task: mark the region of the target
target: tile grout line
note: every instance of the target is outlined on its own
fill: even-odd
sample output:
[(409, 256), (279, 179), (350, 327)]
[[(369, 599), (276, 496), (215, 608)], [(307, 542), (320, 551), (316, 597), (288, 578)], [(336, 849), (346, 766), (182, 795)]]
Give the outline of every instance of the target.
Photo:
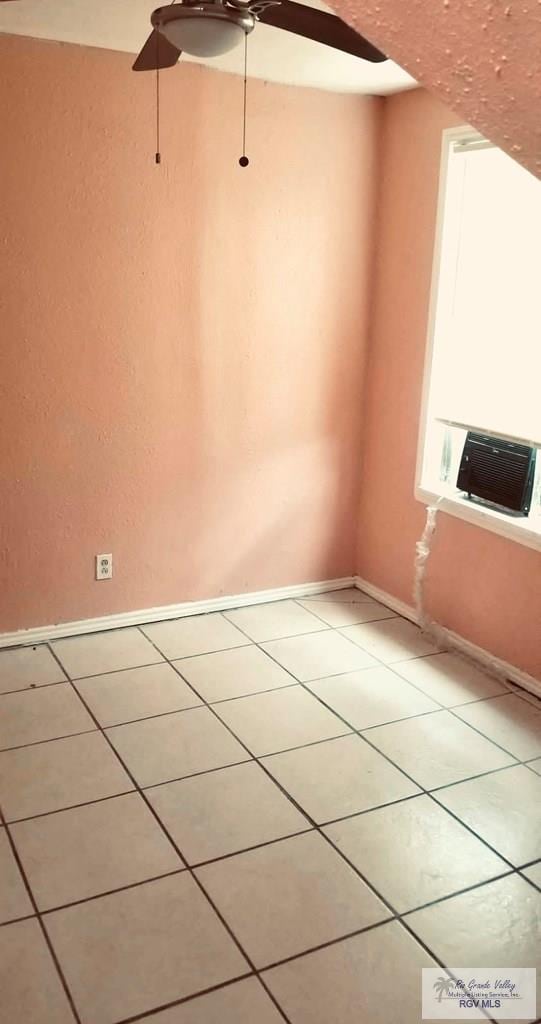
[(89, 735), (97, 731), (95, 727), (92, 728), (78, 731), (74, 733), (63, 734), (56, 736), (33, 741), (23, 744), (19, 744), (9, 747), (0, 748), (0, 754), (13, 752), (14, 751), (36, 747), (61, 740), (75, 738), (85, 735)]
[(47, 947), (63, 989), (77, 1024), (82, 1024), (77, 1008), (63, 972), (60, 962), (44, 924), (25, 870), (8, 824), (0, 807), (0, 820), (4, 825), (11, 852), (16, 863), (34, 911), (34, 915), (28, 919), (32, 920), (36, 919)]
[(541, 857), (537, 857), (529, 861), (523, 862), (516, 870), (522, 871), (526, 870), (541, 863)]
[(436, 794), (444, 790), (450, 789), (463, 784), (485, 778), (490, 775), (494, 775), (519, 767), (526, 767), (525, 762), (515, 761), (515, 762), (495, 768), (484, 771), (457, 781), (436, 786), (426, 792)]
[(522, 878), (535, 888), (535, 889), (541, 893), (541, 883), (534, 882), (532, 879), (522, 873), (525, 870), (520, 868), (519, 873)]
[[(298, 637), (306, 637), (330, 631), (336, 631), (340, 629), (349, 628), (348, 625), (336, 627), (327, 622), (315, 613), (311, 613), (318, 621), (321, 624), (319, 628), (313, 628), (309, 630), (277, 637), (273, 637), (257, 641), (250, 637), (250, 635), (232, 619), (226, 611), (219, 613), (248, 639), (249, 643), (273, 643), (288, 639), (295, 639)], [(348, 624), (350, 625), (367, 625), (376, 622), (390, 621), (392, 619), (401, 617), (394, 613), (390, 616), (382, 616), (375, 619), (365, 620), (355, 623)], [(241, 609), (232, 609), (227, 611), (245, 611), (253, 607), (259, 608), (261, 606), (246, 606)], [(300, 605), (299, 606), (304, 611), (309, 611)], [(193, 656), (198, 657), (204, 656), (204, 654)]]
[(230, 987), (235, 984), (252, 978), (259, 980), (254, 972), (250, 972), (238, 977), (216, 985), (210, 986), (192, 995), (181, 998), (153, 1008), (150, 1012), (146, 1011), (127, 1018), (121, 1018), (114, 1024), (135, 1024), (140, 1021), (145, 1021), (166, 1010), (179, 1007), (193, 1000), (194, 1001), (214, 992)]
[(37, 690), (41, 690), (60, 685), (65, 684), (69, 681), (66, 678), (47, 683), (31, 683), (26, 686), (20, 687), (10, 690), (4, 690), (0, 692), (0, 699), (5, 696), (8, 696), (20, 693), (33, 692)]
[(300, 953), (290, 955), (271, 962), (262, 969), (264, 971), (270, 971), (287, 964), (332, 947), (341, 943), (379, 929), (389, 924), (400, 922), (396, 916), (392, 918), (387, 918), (373, 923), (361, 929), (356, 929), (336, 937), (331, 940), (319, 944)]
[[(501, 744), (497, 741), (483, 733), (480, 729), (464, 719), (456, 712), (455, 708), (450, 708), (449, 711), (452, 716), (457, 720), (468, 726), (472, 730), (512, 758), (518, 763), (522, 763), (522, 760), (517, 757)], [(492, 699), (499, 699), (505, 695), (499, 695)]]
[(11, 818), (5, 820), (11, 826), (21, 823), (36, 820), (58, 814), (78, 809), (82, 807), (90, 806), (110, 800), (116, 799), (124, 796), (131, 795), (134, 791), (132, 788), (124, 791), (82, 802), (56, 808), (20, 818)]
[(182, 874), (187, 870), (185, 865), (178, 868), (152, 876), (147, 878), (121, 885), (111, 889), (78, 899), (72, 900), (65, 903), (44, 908), (38, 911), (42, 918), (63, 910), (89, 903), (94, 902), (100, 898), (136, 889), (146, 884), (158, 881), (167, 878)]
[(0, 929), (7, 927), (11, 925), (20, 923), (29, 920), (33, 920), (37, 917), (34, 913), (30, 913), (25, 915), (0, 922)]
[[(209, 895), (185, 857), (183, 855), (178, 845), (173, 839), (169, 831), (161, 820), (151, 802), (138, 784), (136, 779), (116, 749), (105, 731), (99, 724), (97, 719), (82, 697), (78, 696), (95, 722), (99, 730), (106, 741), (149, 810), (160, 828), (177, 854), (201, 893), (211, 907), (240, 953), (250, 968), (251, 972), (258, 975), (257, 969), (239, 941), (234, 932)], [(264, 986), (271, 999), (287, 1023), (291, 1024), (287, 1016), (276, 1001), (272, 993)], [(73, 680), (69, 679), (73, 689), (77, 693)], [(56, 658), (54, 651), (48, 645), (52, 655)]]
[(401, 920), (410, 916), (439, 904), (443, 904), (455, 898), (476, 890), (484, 886), (501, 880), (506, 878), (510, 878), (517, 873), (517, 869), (512, 868), (509, 870), (503, 871), (481, 882), (471, 884), (456, 892), (447, 894), (434, 900), (430, 900), (425, 903), (402, 912), (400, 916)]

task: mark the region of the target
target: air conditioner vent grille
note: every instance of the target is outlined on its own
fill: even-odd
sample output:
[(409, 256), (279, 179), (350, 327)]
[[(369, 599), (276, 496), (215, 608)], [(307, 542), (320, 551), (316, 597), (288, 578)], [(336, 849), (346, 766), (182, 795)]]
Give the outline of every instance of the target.
[(463, 451), (457, 482), (458, 488), (467, 493), (470, 498), (476, 497), (497, 505), (511, 512), (527, 515), (529, 511), (532, 493), (535, 464), (536, 450), (527, 446), (485, 435), (468, 432)]

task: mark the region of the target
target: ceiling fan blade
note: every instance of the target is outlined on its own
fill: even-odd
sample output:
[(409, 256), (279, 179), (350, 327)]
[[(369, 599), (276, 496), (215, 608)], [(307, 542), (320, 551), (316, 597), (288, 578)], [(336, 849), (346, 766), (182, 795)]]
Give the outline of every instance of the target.
[(282, 0), (268, 4), (263, 0), (260, 6), (257, 0), (249, 6), (259, 21), (316, 41), (374, 63), (385, 61), (387, 57), (337, 16), (290, 0)]
[(136, 59), (132, 67), (133, 71), (144, 71), (160, 69), (174, 66), (182, 53), (160, 33), (155, 28), (148, 38)]

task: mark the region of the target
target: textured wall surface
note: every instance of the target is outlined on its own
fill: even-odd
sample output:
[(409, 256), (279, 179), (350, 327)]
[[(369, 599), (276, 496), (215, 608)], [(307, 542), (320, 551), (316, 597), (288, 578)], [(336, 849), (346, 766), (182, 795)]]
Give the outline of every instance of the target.
[(412, 74), (424, 86), (435, 94), (457, 113), (464, 122), (469, 122), (536, 174), (541, 177), (541, 0), (331, 0), (335, 11)]
[[(0, 174), (1, 267), (0, 428), (2, 490), (0, 584), (0, 631), (346, 574), (354, 568), (367, 292), (371, 249), (379, 101), (249, 82), (248, 170), (240, 169), (242, 80), (188, 64), (162, 75), (162, 166), (154, 166), (154, 78), (131, 73), (129, 55), (6, 37), (0, 39), (2, 156)], [(113, 551), (113, 581), (94, 583), (94, 554)]]
[[(412, 604), (414, 549), (424, 527), (425, 507), (413, 497), (433, 251), (442, 130), (457, 121), (444, 107), (422, 89), (385, 100), (382, 148), (382, 185), (379, 208), (373, 324), (366, 378), (364, 442), (359, 544), (359, 574), (407, 602)], [(493, 653), (541, 679), (541, 553), (442, 513), (439, 517), (427, 574), (426, 604), (429, 614), (437, 621)]]

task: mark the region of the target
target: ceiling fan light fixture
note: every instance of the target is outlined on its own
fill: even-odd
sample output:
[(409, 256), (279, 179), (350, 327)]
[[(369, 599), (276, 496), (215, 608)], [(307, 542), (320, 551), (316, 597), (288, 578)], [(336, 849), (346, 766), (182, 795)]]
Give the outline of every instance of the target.
[(217, 17), (210, 14), (202, 16), (201, 11), (195, 12), (190, 16), (189, 10), (184, 9), (180, 18), (168, 21), (160, 26), (160, 30), (167, 40), (180, 50), (191, 55), (201, 57), (212, 57), (221, 55), (233, 49), (245, 38), (245, 28), (231, 17)]
[(133, 71), (148, 71), (175, 66), (183, 51), (194, 56), (204, 58), (219, 56), (235, 48), (254, 28), (257, 21), (284, 30), (374, 63), (386, 60), (385, 55), (337, 16), (293, 0), (180, 0), (179, 4), (173, 1), (168, 6), (157, 8), (151, 15), (153, 30), (133, 64)]

